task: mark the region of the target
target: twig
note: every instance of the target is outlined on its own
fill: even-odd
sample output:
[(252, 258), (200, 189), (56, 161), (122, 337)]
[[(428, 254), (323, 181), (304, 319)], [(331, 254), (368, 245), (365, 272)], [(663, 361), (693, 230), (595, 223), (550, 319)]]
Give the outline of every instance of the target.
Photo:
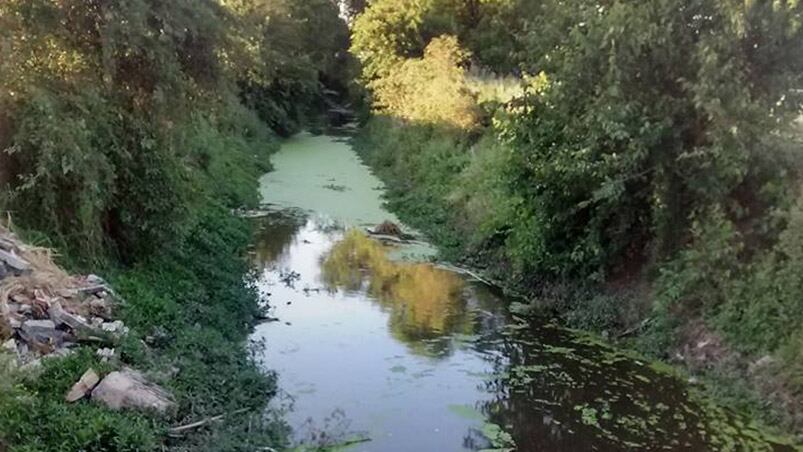
[(229, 416), (243, 413), (248, 411), (248, 409), (240, 409), (230, 413), (209, 417), (202, 420), (196, 422), (175, 427), (169, 429), (168, 431), (170, 435), (179, 435), (183, 432), (197, 428), (201, 427), (210, 423), (219, 421), (223, 419), (227, 416)]

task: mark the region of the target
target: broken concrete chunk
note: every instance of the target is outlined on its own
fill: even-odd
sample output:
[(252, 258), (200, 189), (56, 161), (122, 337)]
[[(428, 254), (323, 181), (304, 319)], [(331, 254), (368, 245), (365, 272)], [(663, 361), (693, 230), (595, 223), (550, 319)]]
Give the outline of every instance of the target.
[(16, 355), (18, 353), (16, 340), (14, 339), (9, 339), (9, 340), (3, 343), (2, 345), (2, 349), (12, 353)]
[(106, 281), (102, 278), (100, 276), (93, 274), (91, 274), (86, 277), (87, 284), (88, 283), (92, 285), (107, 285)]
[(56, 331), (56, 324), (50, 320), (27, 320), (21, 324), (21, 330), (27, 335), (35, 337), (45, 337), (45, 338), (54, 336)]
[(111, 348), (101, 348), (96, 351), (96, 355), (101, 358), (102, 361), (105, 362), (114, 357), (115, 353), (115, 349)]
[(16, 315), (12, 314), (7, 320), (13, 329), (17, 330), (21, 328), (22, 323), (21, 321)]
[(98, 299), (96, 298), (89, 301), (89, 311), (93, 316), (101, 318), (105, 320), (110, 320), (112, 315), (110, 303), (105, 299)]
[(0, 261), (4, 262), (6, 267), (14, 273), (18, 275), (30, 272), (30, 265), (29, 263), (12, 252), (0, 249)]
[(12, 240), (2, 237), (0, 237), (0, 250), (5, 250), (3, 251), (11, 252), (16, 250), (16, 247)]
[(129, 330), (125, 326), (123, 322), (118, 320), (113, 322), (103, 323), (100, 328), (105, 332), (115, 335), (119, 336), (127, 334)]
[(91, 395), (92, 399), (114, 410), (130, 409), (144, 411), (155, 411), (161, 414), (166, 414), (175, 410), (176, 404), (169, 393), (157, 385), (147, 381), (141, 373), (128, 369), (110, 373), (94, 388)]
[(88, 329), (93, 329), (87, 321), (82, 317), (65, 311), (59, 302), (54, 302), (48, 310), (48, 312), (50, 319), (59, 325), (65, 325), (76, 331), (80, 331)]
[(91, 368), (86, 371), (75, 385), (71, 389), (66, 396), (65, 400), (70, 403), (78, 401), (86, 396), (96, 387), (100, 380), (99, 375)]

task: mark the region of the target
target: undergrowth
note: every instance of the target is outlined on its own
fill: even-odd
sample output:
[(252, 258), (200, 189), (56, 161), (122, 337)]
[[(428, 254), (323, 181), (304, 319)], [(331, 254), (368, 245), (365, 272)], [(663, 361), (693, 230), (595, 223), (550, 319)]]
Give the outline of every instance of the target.
[[(0, 436), (11, 451), (96, 451), (157, 450), (163, 445), (173, 450), (253, 450), (258, 447), (278, 447), (283, 445), (285, 430), (282, 424), (265, 416), (264, 410), (274, 391), (274, 377), (263, 372), (251, 358), (247, 344), (249, 329), (258, 308), (257, 294), (247, 282), (250, 270), (243, 256), (250, 239), (250, 226), (218, 205), (202, 210), (185, 236), (154, 257), (129, 269), (108, 269), (111, 282), (125, 302), (119, 315), (132, 330), (126, 340), (117, 347), (120, 359), (110, 364), (101, 363), (90, 349), (81, 349), (65, 359), (45, 360), (41, 371), (34, 379), (5, 366), (3, 373), (2, 412), (0, 416)], [(113, 412), (89, 401), (66, 405), (63, 395), (88, 367), (104, 373), (123, 366), (130, 366), (144, 371), (174, 394), (179, 405), (178, 413), (173, 418), (160, 418), (125, 412)], [(168, 438), (166, 427), (229, 413), (223, 422), (193, 432), (184, 438)]]

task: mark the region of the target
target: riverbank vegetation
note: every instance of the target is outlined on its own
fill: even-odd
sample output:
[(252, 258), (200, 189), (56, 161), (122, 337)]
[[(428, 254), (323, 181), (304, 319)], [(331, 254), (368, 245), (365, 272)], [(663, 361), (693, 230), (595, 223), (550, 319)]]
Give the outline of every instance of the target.
[[(63, 360), (47, 361), (39, 377), (29, 379), (3, 363), (0, 423), (0, 449), (33, 451), (114, 450), (253, 450), (258, 447), (282, 447), (285, 428), (262, 413), (274, 390), (272, 379), (248, 356), (247, 335), (259, 309), (258, 295), (248, 284), (249, 267), (243, 258), (250, 240), (250, 225), (232, 214), (233, 209), (257, 204), (257, 178), (268, 169), (267, 157), (277, 146), (277, 135), (288, 135), (317, 120), (347, 89), (352, 58), (345, 51), (350, 37), (334, 3), (324, 0), (150, 1), (110, 2), (11, 0), (0, 4), (0, 207), (27, 240), (59, 250), (62, 264), (106, 275), (124, 301), (121, 316), (132, 332), (118, 350), (119, 361), (104, 363), (92, 353), (81, 349)], [(99, 370), (132, 365), (154, 376), (175, 395), (180, 405), (175, 416), (167, 419), (108, 411), (89, 403), (65, 404), (64, 393), (90, 365)], [(225, 419), (168, 439), (167, 427), (223, 414)]]
[(600, 2), (581, 0), (566, 2), (485, 1), (481, 2), (375, 0), (354, 20), (352, 52), (363, 62), (362, 79), (371, 96), (373, 113), (355, 144), (389, 186), (389, 203), (407, 223), (427, 232), (449, 258), (476, 266), (564, 318), (569, 324), (619, 338), (659, 358), (680, 363), (715, 382), (710, 389), (734, 406), (790, 431), (803, 432), (801, 350), (803, 332), (800, 164), (803, 136), (800, 125), (803, 53), (802, 6), (797, 2), (714, 2), (702, 1)]

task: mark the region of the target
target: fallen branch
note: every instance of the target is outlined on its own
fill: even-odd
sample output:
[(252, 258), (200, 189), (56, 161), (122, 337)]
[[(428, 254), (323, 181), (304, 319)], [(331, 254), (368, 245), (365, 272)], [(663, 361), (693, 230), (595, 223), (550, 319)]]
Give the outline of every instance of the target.
[(457, 273), (466, 274), (470, 276), (480, 282), (485, 284), (489, 286), (496, 286), (494, 284), (471, 270), (465, 268), (459, 267), (449, 264), (439, 264), (438, 266), (444, 269)]
[(171, 428), (168, 431), (171, 436), (181, 435), (181, 433), (190, 430), (198, 428), (206, 425), (210, 423), (220, 421), (224, 419), (225, 417), (243, 413), (249, 411), (248, 409), (240, 409), (229, 413), (223, 414), (206, 418), (202, 420), (188, 424), (183, 425)]
[(641, 322), (635, 326), (617, 335), (616, 338), (621, 338), (629, 336), (637, 332), (645, 327), (652, 321), (652, 317), (648, 317)]

